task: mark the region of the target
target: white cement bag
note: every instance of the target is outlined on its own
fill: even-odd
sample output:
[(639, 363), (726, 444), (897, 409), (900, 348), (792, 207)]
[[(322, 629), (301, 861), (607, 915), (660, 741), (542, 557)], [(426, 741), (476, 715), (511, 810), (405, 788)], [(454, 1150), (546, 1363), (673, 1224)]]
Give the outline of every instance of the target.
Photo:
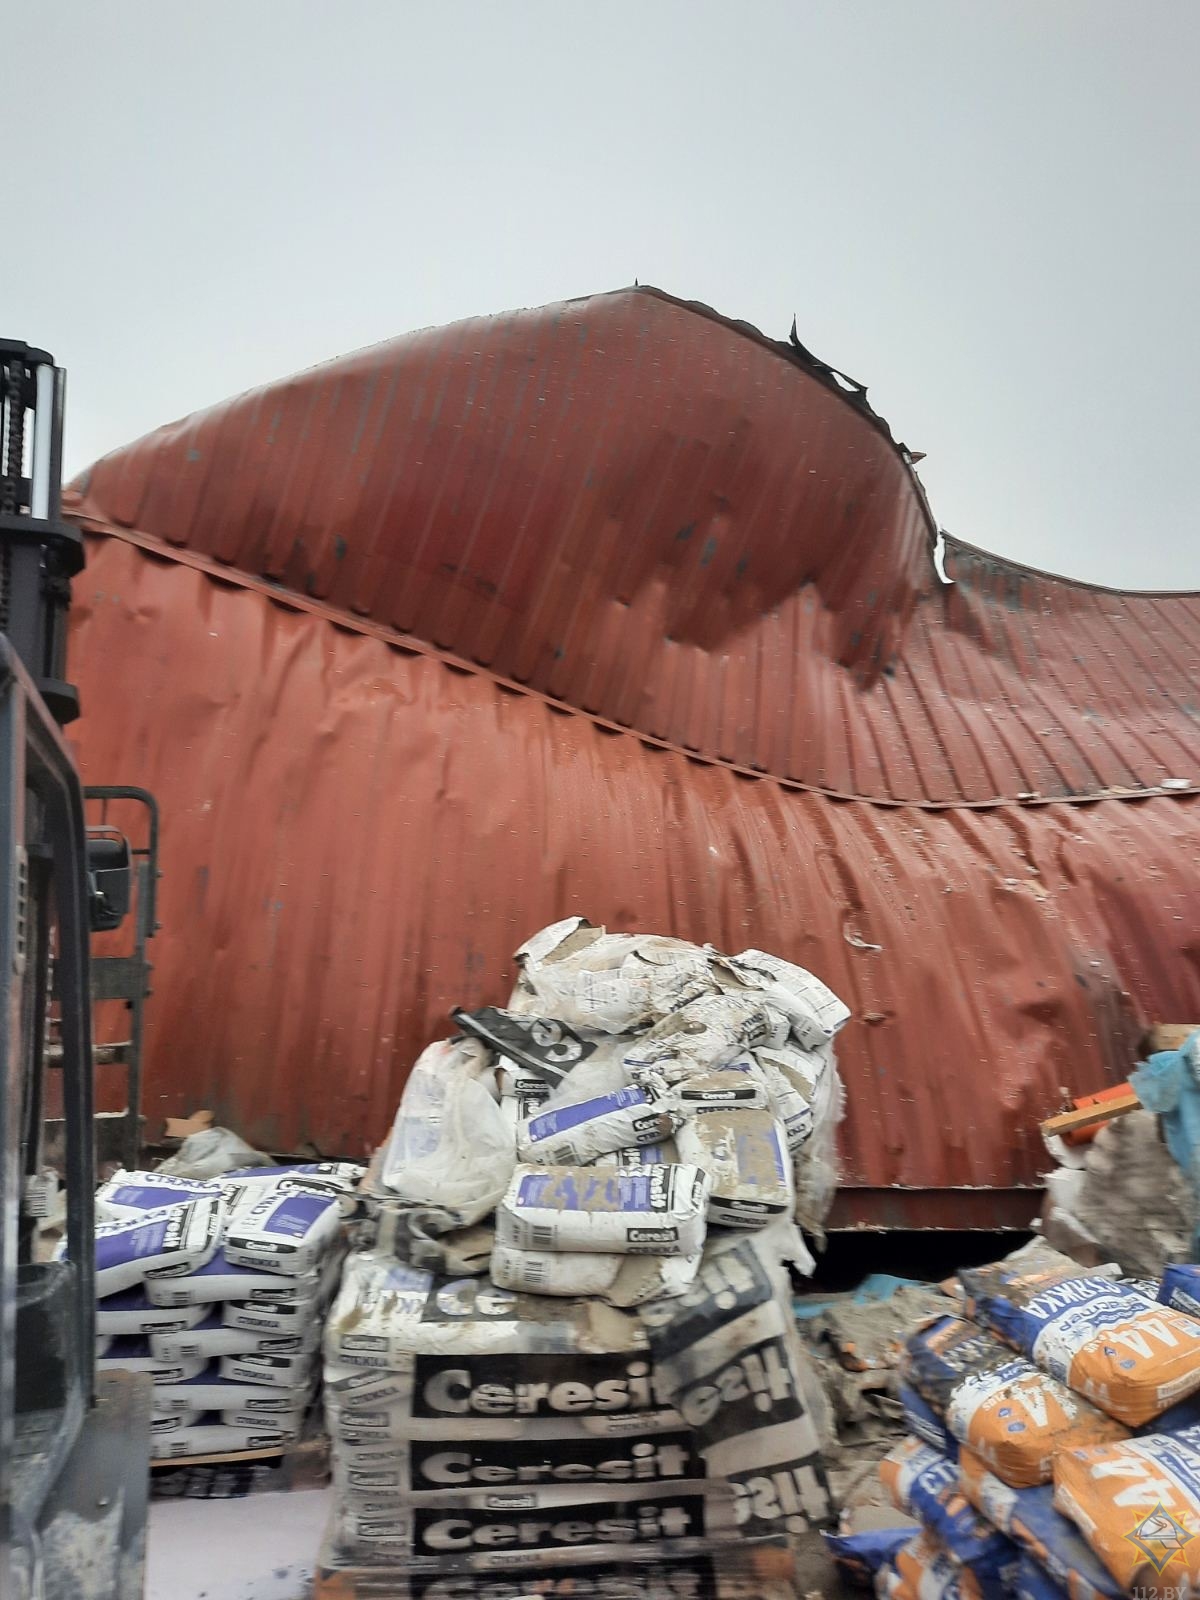
[(714, 988), (707, 958), (698, 947), (679, 940), (643, 935), (613, 935), (572, 917), (539, 932), (516, 952), (522, 971), (512, 1009), (539, 1011), (577, 1028), (615, 1034), (627, 1033), (655, 1021), (690, 998)]
[(515, 1152), (518, 1126), (542, 1110), (551, 1094), (549, 1085), (543, 1080), (513, 1067), (507, 1067), (502, 1059), (497, 1074), (501, 1093), (499, 1104), (506, 1128), (511, 1131), (512, 1147)]
[(100, 1185), (95, 1194), (95, 1213), (98, 1221), (109, 1222), (138, 1217), (145, 1212), (157, 1210), (192, 1199), (220, 1195), (220, 1186), (213, 1182), (177, 1177), (157, 1171), (119, 1169), (110, 1179)]
[(510, 1130), (498, 1105), (496, 1077), (488, 1050), (476, 1040), (459, 1039), (433, 1044), (419, 1057), (407, 1081), (382, 1160), (381, 1177), (386, 1188), (400, 1198), (417, 1204), (443, 1207), (460, 1215), (463, 1225), (478, 1221), (494, 1207), (510, 1179), (516, 1156)]
[(645, 1437), (574, 1434), (556, 1438), (466, 1439), (383, 1441), (372, 1456), (335, 1454), (334, 1479), (338, 1493), (360, 1499), (487, 1491), (497, 1495), (536, 1494), (553, 1487), (614, 1484), (670, 1483), (704, 1478), (704, 1464), (687, 1429)]
[(660, 1076), (670, 1083), (715, 1071), (754, 1047), (783, 1042), (787, 1035), (787, 1020), (756, 997), (718, 994), (701, 996), (663, 1018), (626, 1049), (624, 1063), (635, 1083)]
[(198, 1419), (197, 1413), (180, 1411), (151, 1416), (150, 1423), (151, 1437), (172, 1433), (194, 1424)]
[(544, 1488), (517, 1500), (485, 1491), (422, 1495), (419, 1501), (383, 1496), (335, 1501), (334, 1538), (337, 1549), (370, 1565), (402, 1565), (410, 1572), (443, 1570), (449, 1560), (468, 1567), (511, 1569), (516, 1559), (535, 1585), (537, 1568), (555, 1565), (566, 1556), (573, 1561), (614, 1559), (640, 1547), (653, 1546), (655, 1555), (688, 1554), (703, 1549), (710, 1539), (733, 1537), (737, 1528), (733, 1497), (725, 1484), (703, 1481)]
[(633, 1146), (655, 1143), (671, 1136), (683, 1118), (680, 1111), (653, 1088), (624, 1087), (611, 1094), (543, 1110), (517, 1127), (517, 1152), (521, 1160), (551, 1166), (582, 1166), (605, 1154)]
[(197, 1376), (205, 1366), (202, 1360), (163, 1361), (154, 1355), (146, 1339), (137, 1337), (114, 1337), (103, 1355), (97, 1355), (96, 1364), (99, 1371), (119, 1370), (149, 1374), (155, 1386), (173, 1386)]
[(553, 1167), (518, 1166), (496, 1213), (496, 1243), (532, 1250), (689, 1256), (698, 1253), (704, 1241), (709, 1178), (698, 1166), (681, 1165), (610, 1170), (575, 1166)]
[(225, 1231), (224, 1251), (227, 1262), (295, 1277), (314, 1270), (340, 1237), (341, 1213), (336, 1195), (302, 1190), (285, 1178), (265, 1187), (265, 1192), (235, 1206)]
[[(205, 1196), (157, 1211), (145, 1212), (118, 1222), (97, 1224), (95, 1231), (95, 1277), (97, 1297), (103, 1298), (135, 1287), (149, 1277), (174, 1275), (195, 1270), (207, 1262), (216, 1249), (225, 1213), (219, 1196)], [(66, 1237), (56, 1246), (55, 1259), (66, 1258)]]
[(766, 952), (749, 949), (732, 958), (708, 948), (717, 966), (729, 972), (739, 984), (758, 993), (770, 1005), (785, 1015), (798, 1041), (807, 1048), (818, 1048), (829, 1044), (851, 1015), (847, 1006), (819, 979), (804, 969)]
[(518, 1437), (581, 1427), (601, 1432), (649, 1429), (648, 1414), (669, 1411), (657, 1393), (644, 1330), (638, 1318), (594, 1299), (558, 1300), (501, 1290), (486, 1279), (446, 1279), (369, 1252), (349, 1257), (342, 1289), (326, 1324), (325, 1404), (343, 1439), (345, 1429), (394, 1437)]
[(710, 1223), (738, 1228), (760, 1228), (792, 1212), (794, 1197), (791, 1161), (779, 1122), (766, 1110), (710, 1110), (691, 1119), (679, 1130), (676, 1140), (682, 1159), (707, 1172), (711, 1180), (707, 1214)]
[(291, 1438), (298, 1437), (303, 1428), (308, 1409), (307, 1402), (301, 1402), (294, 1409), (266, 1414), (244, 1411), (235, 1406), (219, 1412), (210, 1414), (219, 1420), (223, 1425), (240, 1428), (261, 1429), (265, 1423), (273, 1430), (282, 1432)]
[(319, 1320), (320, 1306), (316, 1298), (302, 1302), (226, 1302), (220, 1309), (221, 1322), (224, 1327), (269, 1337), (298, 1337)]
[(197, 1421), (201, 1413), (200, 1409), (191, 1405), (186, 1405), (174, 1398), (165, 1390), (161, 1388), (152, 1390), (150, 1398), (151, 1418), (178, 1418), (186, 1422)]
[(151, 1438), (151, 1457), (156, 1460), (171, 1460), (244, 1451), (280, 1451), (291, 1441), (288, 1433), (264, 1424), (256, 1428), (233, 1427), (219, 1423), (200, 1423)]
[(220, 1377), (250, 1385), (276, 1387), (291, 1391), (302, 1390), (307, 1391), (311, 1386), (317, 1365), (315, 1351), (300, 1351), (291, 1353), (256, 1353), (222, 1356), (219, 1360)]
[(530, 1252), (497, 1245), (492, 1254), (490, 1276), (495, 1286), (520, 1292), (569, 1297), (596, 1295), (615, 1305), (629, 1308), (659, 1297), (683, 1294), (694, 1280), (700, 1261), (699, 1254), (689, 1257), (670, 1257)]
[(203, 1306), (188, 1306), (165, 1308), (153, 1304), (143, 1288), (136, 1288), (98, 1300), (96, 1307), (96, 1328), (99, 1335), (140, 1335), (154, 1332), (169, 1333), (182, 1331), (194, 1326), (202, 1320), (205, 1312)]
[(315, 1300), (320, 1280), (320, 1268), (298, 1275), (287, 1275), (238, 1265), (228, 1261), (224, 1249), (218, 1248), (209, 1262), (194, 1272), (175, 1278), (158, 1278), (147, 1281), (145, 1292), (152, 1305), (165, 1308), (182, 1307), (199, 1307), (197, 1321), (206, 1314), (204, 1308), (213, 1303), (229, 1300), (246, 1301), (298, 1302)]
[(292, 1412), (306, 1402), (313, 1386), (297, 1391), (269, 1384), (252, 1384), (222, 1377), (219, 1371), (219, 1362), (212, 1361), (193, 1377), (183, 1379), (178, 1383), (157, 1388), (155, 1393), (163, 1398), (166, 1410), (182, 1407), (200, 1412), (218, 1412), (236, 1407), (247, 1413), (266, 1416)]
[(305, 1328), (288, 1337), (225, 1327), (219, 1310), (212, 1310), (202, 1322), (185, 1330), (149, 1334), (150, 1352), (160, 1360), (171, 1361), (198, 1357), (205, 1362), (224, 1355), (246, 1355), (258, 1352), (269, 1354), (312, 1353), (318, 1349), (320, 1341), (320, 1322), (315, 1316)]

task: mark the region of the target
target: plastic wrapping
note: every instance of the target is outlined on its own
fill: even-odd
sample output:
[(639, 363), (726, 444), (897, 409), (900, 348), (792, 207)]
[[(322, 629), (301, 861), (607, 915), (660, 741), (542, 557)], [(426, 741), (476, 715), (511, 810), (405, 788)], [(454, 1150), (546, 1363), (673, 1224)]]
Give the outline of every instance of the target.
[(382, 1181), (396, 1197), (422, 1206), (437, 1205), (455, 1213), (462, 1226), (479, 1220), (494, 1208), (508, 1184), (516, 1159), (511, 1133), (498, 1104), (498, 1091), (487, 1048), (479, 1041), (459, 1039), (432, 1044), (418, 1059), (409, 1077), (382, 1160)]

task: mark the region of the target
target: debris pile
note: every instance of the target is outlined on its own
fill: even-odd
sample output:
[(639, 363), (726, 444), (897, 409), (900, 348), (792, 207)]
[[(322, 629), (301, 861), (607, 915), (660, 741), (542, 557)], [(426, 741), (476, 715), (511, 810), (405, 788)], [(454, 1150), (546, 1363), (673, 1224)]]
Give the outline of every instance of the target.
[(872, 1475), (879, 1458), (907, 1432), (900, 1371), (906, 1333), (934, 1317), (950, 1314), (955, 1305), (939, 1288), (886, 1274), (872, 1274), (853, 1291), (830, 1295), (804, 1294), (794, 1302), (799, 1334), (813, 1356), (814, 1367), (832, 1411), (836, 1441), (825, 1451), (834, 1503), (843, 1506), (861, 1480)]
[(1059, 1136), (1048, 1131), (1071, 1117), (1055, 1117), (1042, 1126), (1046, 1143), (1058, 1166), (1046, 1176), (1047, 1199), (1039, 1225), (1047, 1242), (1087, 1266), (1114, 1261), (1127, 1274), (1158, 1278), (1171, 1263), (1195, 1260), (1200, 1252), (1200, 1033), (1192, 1033), (1178, 1049), (1159, 1050), (1134, 1072), (1123, 1093), (1114, 1089), (1084, 1100), (1099, 1116), (1106, 1102), (1113, 1108), (1109, 1120)]
[(297, 1436), (316, 1389), (323, 1315), (336, 1288), (342, 1256), (343, 1208), (364, 1170), (349, 1163), (318, 1163), (285, 1168), (259, 1166), (225, 1174), (220, 1180), (189, 1179), (156, 1171), (118, 1171), (96, 1195), (97, 1365), (149, 1373), (153, 1380), (152, 1454), (156, 1460), (282, 1448)]
[(846, 1579), (904, 1599), (979, 1594), (985, 1600), (1011, 1595), (1115, 1597), (1172, 1582), (1193, 1593), (1200, 1580), (1200, 1324), (1200, 1267), (1170, 1268), (1153, 1298), (1109, 1265), (1082, 1276), (1078, 1264), (1040, 1244), (992, 1266), (959, 1272), (959, 1314), (932, 1319), (909, 1338), (902, 1364), (902, 1401), (911, 1434), (880, 1463), (879, 1478), (895, 1510), (890, 1527), (846, 1511), (838, 1534), (826, 1536), (831, 1555)]
[(454, 1013), (458, 1036), (431, 1046), (414, 1065), (390, 1134), (362, 1186), (375, 1215), (375, 1240), (349, 1257), (325, 1333), (325, 1399), (334, 1456), (335, 1514), (322, 1561), (326, 1569), (393, 1567), (407, 1572), (571, 1567), (698, 1557), (738, 1547), (742, 1559), (774, 1549), (829, 1518), (822, 1445), (829, 1436), (828, 1408), (794, 1328), (788, 1262), (812, 1270), (797, 1223), (818, 1234), (835, 1188), (834, 1136), (842, 1105), (832, 1041), (849, 1012), (821, 982), (788, 962), (753, 949), (735, 957), (666, 937), (610, 934), (575, 917), (542, 931), (518, 951), (520, 978), (508, 1007)]

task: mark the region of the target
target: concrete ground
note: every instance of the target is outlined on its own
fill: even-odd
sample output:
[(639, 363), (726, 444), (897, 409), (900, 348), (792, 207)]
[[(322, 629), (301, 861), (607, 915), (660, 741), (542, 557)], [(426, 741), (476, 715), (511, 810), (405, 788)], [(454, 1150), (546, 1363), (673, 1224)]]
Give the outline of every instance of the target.
[(258, 1493), (235, 1499), (183, 1499), (151, 1502), (148, 1535), (146, 1600), (307, 1600), (317, 1555), (331, 1507), (331, 1488), (280, 1493)]

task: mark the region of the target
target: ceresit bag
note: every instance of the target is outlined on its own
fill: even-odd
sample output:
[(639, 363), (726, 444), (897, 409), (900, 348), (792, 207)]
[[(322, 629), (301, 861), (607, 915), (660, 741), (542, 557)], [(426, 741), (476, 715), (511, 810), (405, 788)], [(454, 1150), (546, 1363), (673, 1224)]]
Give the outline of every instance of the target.
[(258, 1352), (266, 1354), (286, 1354), (317, 1351), (320, 1340), (320, 1323), (315, 1317), (306, 1329), (289, 1336), (276, 1336), (255, 1331), (232, 1329), (223, 1325), (219, 1310), (213, 1309), (203, 1321), (182, 1330), (149, 1333), (150, 1352), (159, 1360), (172, 1361), (199, 1358), (204, 1362), (226, 1355), (246, 1355)]
[(1200, 1586), (1200, 1431), (1200, 1427), (1175, 1435), (1152, 1435), (1107, 1446), (1062, 1451), (1054, 1460), (1055, 1505), (1074, 1522), (1125, 1592), (1195, 1593)]
[(204, 1368), (203, 1360), (162, 1360), (153, 1353), (147, 1340), (139, 1337), (114, 1337), (103, 1354), (96, 1355), (97, 1370), (121, 1370), (149, 1374), (154, 1386), (171, 1386), (195, 1377)]
[(562, 1429), (552, 1436), (387, 1441), (372, 1453), (343, 1451), (341, 1439), (335, 1436), (334, 1482), (340, 1494), (379, 1498), (489, 1490), (496, 1495), (538, 1494), (546, 1488), (691, 1481), (705, 1478), (705, 1464), (688, 1429), (646, 1437), (638, 1434), (607, 1437)]
[(224, 1301), (297, 1301), (315, 1299), (321, 1275), (318, 1268), (297, 1276), (238, 1265), (229, 1261), (223, 1248), (218, 1248), (208, 1262), (194, 1271), (180, 1277), (151, 1279), (147, 1282), (145, 1293), (152, 1305), (158, 1307), (197, 1307), (199, 1321), (212, 1303)]
[(897, 1508), (917, 1518), (933, 1532), (955, 1561), (969, 1568), (988, 1598), (1003, 1596), (1008, 1573), (1015, 1566), (1016, 1552), (1011, 1540), (980, 1517), (960, 1489), (958, 1463), (916, 1439), (906, 1440), (880, 1462), (880, 1478)]
[(787, 1020), (778, 1012), (749, 995), (703, 995), (669, 1014), (631, 1044), (624, 1055), (624, 1065), (636, 1083), (661, 1077), (671, 1084), (699, 1074), (708, 1074), (757, 1045), (783, 1043), (787, 1036)]
[(988, 1326), (1060, 1381), (1083, 1394), (1111, 1416), (1130, 1426), (1139, 1426), (1200, 1389), (1200, 1321), (1149, 1300), (1129, 1287), (1104, 1276), (1070, 1276), (1058, 1273), (1021, 1275), (1001, 1265), (960, 1272), (967, 1299), (967, 1314)]
[(173, 1384), (156, 1388), (155, 1395), (164, 1401), (162, 1413), (181, 1408), (204, 1412), (218, 1412), (234, 1408), (265, 1417), (294, 1411), (305, 1402), (308, 1393), (264, 1383), (256, 1384), (223, 1377), (219, 1370), (219, 1362), (214, 1360), (195, 1374)]
[(307, 1390), (311, 1385), (316, 1369), (316, 1358), (313, 1349), (282, 1353), (262, 1351), (239, 1355), (226, 1355), (219, 1358), (219, 1372), (222, 1377), (253, 1385), (262, 1385), (297, 1390)]
[(220, 1185), (212, 1181), (179, 1177), (153, 1171), (119, 1169), (110, 1179), (100, 1185), (96, 1192), (95, 1207), (97, 1219), (105, 1222), (116, 1221), (204, 1196), (220, 1196)]
[(701, 1257), (663, 1257), (524, 1251), (496, 1244), (491, 1257), (490, 1278), (497, 1287), (520, 1292), (572, 1298), (596, 1295), (617, 1306), (633, 1306), (664, 1296), (683, 1295), (695, 1279)]
[(948, 1432), (976, 1452), (1002, 1480), (1019, 1488), (1050, 1481), (1053, 1451), (1063, 1445), (1098, 1443), (1126, 1436), (1126, 1429), (1002, 1343), (994, 1334), (960, 1318), (945, 1317), (918, 1330), (909, 1340), (904, 1355), (904, 1374), (944, 1420)]
[(180, 1332), (194, 1326), (202, 1320), (206, 1309), (201, 1306), (184, 1306), (164, 1308), (153, 1303), (143, 1286), (107, 1296), (96, 1303), (96, 1333), (106, 1336)]
[(982, 1459), (965, 1449), (959, 1456), (959, 1480), (964, 1495), (988, 1521), (1003, 1531), (1038, 1563), (1072, 1600), (1118, 1600), (1123, 1591), (1070, 1520), (1055, 1509), (1051, 1484), (1014, 1490), (989, 1471)]
[(679, 1130), (675, 1139), (682, 1159), (708, 1174), (711, 1180), (707, 1212), (710, 1223), (755, 1230), (791, 1213), (794, 1197), (791, 1160), (780, 1125), (768, 1110), (713, 1108), (689, 1119)]
[(280, 1178), (273, 1185), (255, 1186), (266, 1191), (234, 1207), (225, 1232), (224, 1249), (227, 1262), (289, 1276), (297, 1276), (313, 1270), (340, 1237), (341, 1213), (336, 1195), (308, 1191), (289, 1178)]
[(692, 1164), (613, 1170), (580, 1166), (547, 1167), (519, 1164), (496, 1213), (496, 1241), (522, 1249), (611, 1254), (626, 1253), (692, 1256), (701, 1249), (706, 1231), (705, 1213), (710, 1185), (707, 1174)]
[(201, 1422), (163, 1434), (155, 1434), (151, 1440), (151, 1457), (156, 1460), (168, 1460), (245, 1451), (280, 1451), (289, 1443), (292, 1436), (286, 1431), (272, 1428), (265, 1422), (254, 1428), (233, 1427), (225, 1424)]
[(672, 1136), (682, 1120), (682, 1113), (653, 1088), (626, 1087), (606, 1095), (540, 1111), (517, 1127), (517, 1151), (521, 1160), (556, 1166), (582, 1166), (606, 1154), (633, 1146), (652, 1144)]
[[(224, 1217), (224, 1207), (219, 1195), (207, 1195), (162, 1209), (139, 1213), (116, 1222), (97, 1224), (95, 1231), (95, 1279), (97, 1296), (103, 1298), (135, 1287), (153, 1276), (171, 1276), (192, 1271), (205, 1264), (216, 1250)], [(55, 1249), (56, 1260), (66, 1257), (66, 1238)]]

